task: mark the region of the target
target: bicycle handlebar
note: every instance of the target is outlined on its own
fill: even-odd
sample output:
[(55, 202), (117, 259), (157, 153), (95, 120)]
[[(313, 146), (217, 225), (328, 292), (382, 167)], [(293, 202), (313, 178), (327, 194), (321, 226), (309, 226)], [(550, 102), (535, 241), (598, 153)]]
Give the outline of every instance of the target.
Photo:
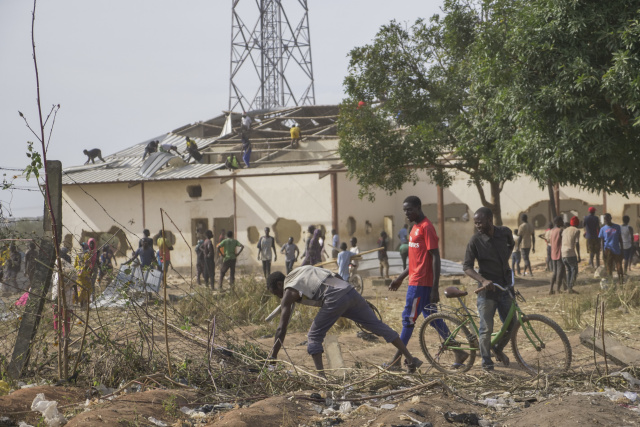
[[(495, 287), (503, 291), (507, 291), (507, 288), (495, 283), (492, 283), (494, 287)], [(481, 287), (476, 289), (474, 292), (477, 294), (487, 289), (487, 285)]]

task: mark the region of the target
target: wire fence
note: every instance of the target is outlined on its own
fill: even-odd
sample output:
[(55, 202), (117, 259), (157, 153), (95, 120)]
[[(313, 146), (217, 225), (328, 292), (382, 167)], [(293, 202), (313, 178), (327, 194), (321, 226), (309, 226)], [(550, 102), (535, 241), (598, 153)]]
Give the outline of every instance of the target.
[[(70, 333), (56, 331), (53, 324), (64, 330), (62, 318), (57, 323), (55, 308), (57, 296), (49, 289), (46, 295), (38, 294), (39, 284), (34, 282), (23, 269), (14, 280), (3, 280), (0, 301), (0, 368), (4, 375), (12, 358), (27, 300), (44, 298), (44, 308), (39, 315), (39, 326), (29, 345), (29, 358), (21, 377), (36, 380), (42, 379), (59, 380), (58, 364), (66, 357), (70, 379), (80, 378), (87, 382), (115, 387), (131, 379), (159, 372), (179, 383), (217, 391), (232, 390), (235, 397), (255, 395), (257, 384), (267, 393), (296, 385), (289, 382), (255, 381), (269, 371), (266, 364), (267, 349), (259, 344), (245, 328), (253, 323), (260, 323), (280, 302), (265, 295), (264, 281), (256, 279), (241, 268), (235, 285), (222, 293), (197, 284), (190, 272), (196, 268), (169, 271), (167, 283), (163, 283), (161, 271), (142, 269), (134, 265), (120, 265), (100, 277), (96, 268), (91, 277), (93, 285), (89, 304), (83, 304), (79, 296), (83, 283), (71, 273), (68, 278), (75, 287), (67, 312), (70, 322)], [(69, 349), (58, 357), (59, 340), (64, 340)], [(310, 313), (302, 318), (301, 327), (308, 327), (312, 317)], [(83, 257), (79, 251), (71, 257)], [(19, 247), (28, 242), (17, 242)]]
[[(70, 379), (82, 378), (92, 383), (99, 383), (115, 387), (124, 381), (144, 375), (161, 372), (179, 383), (194, 385), (205, 389), (234, 388), (234, 393), (243, 394), (243, 384), (254, 383), (246, 377), (254, 377), (264, 370), (267, 353), (242, 329), (252, 322), (264, 319), (276, 306), (277, 301), (264, 297), (264, 282), (258, 283), (248, 274), (242, 274), (234, 287), (223, 293), (196, 285), (193, 277), (196, 267), (192, 257), (190, 269), (170, 270), (165, 284), (160, 271), (122, 265), (99, 274), (100, 264), (96, 264), (90, 274), (90, 299), (87, 305), (80, 296), (87, 283), (78, 277), (82, 269), (83, 250), (81, 245), (86, 236), (76, 234), (62, 224), (68, 239), (63, 244), (79, 249), (68, 252), (73, 262), (78, 258), (75, 272), (65, 276), (65, 285), (73, 288), (62, 319), (57, 319), (57, 292), (53, 296), (51, 286), (41, 295), (42, 283), (34, 280), (33, 265), (25, 266), (27, 247), (34, 241), (41, 252), (39, 239), (43, 231), (33, 231), (42, 223), (36, 220), (28, 229), (19, 229), (1, 217), (4, 226), (0, 233), (0, 243), (4, 276), (0, 278), (0, 369), (3, 376), (8, 373), (29, 301), (44, 300), (43, 309), (36, 314), (38, 325), (34, 335), (29, 338), (28, 360), (21, 372), (21, 378), (60, 380), (59, 365), (66, 362)], [(127, 247), (118, 249), (121, 255), (138, 247), (125, 236), (135, 234), (89, 192), (79, 186), (118, 226)], [(15, 243), (22, 260), (19, 272), (11, 274), (5, 263), (10, 257), (8, 246)], [(92, 228), (89, 222), (63, 198), (64, 202), (92, 234), (105, 234)], [(172, 219), (165, 212), (163, 216), (186, 244), (190, 246)], [(100, 241), (99, 252), (116, 237), (112, 235), (107, 241)], [(24, 191), (20, 187), (13, 185), (9, 191)], [(55, 267), (49, 264), (49, 268), (55, 278)]]

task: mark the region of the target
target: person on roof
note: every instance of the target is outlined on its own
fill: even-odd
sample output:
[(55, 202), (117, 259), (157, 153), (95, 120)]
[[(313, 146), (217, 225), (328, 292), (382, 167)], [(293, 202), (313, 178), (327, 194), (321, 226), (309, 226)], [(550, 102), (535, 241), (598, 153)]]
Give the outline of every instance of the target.
[(188, 157), (184, 160), (188, 163), (192, 157), (193, 158), (194, 158), (196, 162), (200, 162), (203, 156), (199, 151), (199, 149), (195, 141), (191, 140), (187, 135), (186, 140), (186, 153), (188, 153)]
[(143, 161), (145, 158), (153, 153), (157, 152), (158, 150), (159, 141), (157, 140), (153, 140), (146, 145), (145, 150), (143, 157)]
[(248, 169), (250, 166), (250, 160), (252, 149), (251, 143), (250, 142), (248, 138), (243, 134), (241, 140), (242, 138), (242, 159)]
[(176, 146), (171, 144), (167, 144), (169, 143), (160, 145), (160, 152), (171, 153), (171, 151), (175, 151), (176, 155), (180, 155)]
[(295, 124), (290, 129), (291, 140), (291, 144), (293, 148), (297, 148), (299, 144), (301, 137), (301, 132), (300, 128), (297, 123), (293, 123)]
[(252, 120), (250, 116), (249, 116), (245, 113), (243, 113), (241, 121), (242, 125), (241, 127), (243, 131), (249, 131), (251, 127)]
[(225, 167), (230, 170), (240, 169), (239, 168), (239, 164), (236, 156), (235, 155), (232, 155), (228, 156), (225, 162)]

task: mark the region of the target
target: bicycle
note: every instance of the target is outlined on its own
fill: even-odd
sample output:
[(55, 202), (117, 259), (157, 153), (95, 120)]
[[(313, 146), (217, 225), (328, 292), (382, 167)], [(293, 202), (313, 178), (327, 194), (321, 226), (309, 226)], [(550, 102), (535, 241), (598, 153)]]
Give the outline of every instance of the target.
[[(511, 306), (502, 328), (496, 333), (492, 334), (491, 345), (492, 347), (502, 339), (510, 322), (514, 321), (510, 338), (513, 353), (519, 365), (530, 374), (535, 375), (539, 373), (554, 374), (569, 370), (571, 363), (572, 351), (568, 338), (559, 325), (547, 317), (536, 314), (525, 315), (516, 301), (526, 302), (524, 298), (518, 291), (511, 292), (512, 300)], [(478, 316), (473, 314), (461, 299), (469, 293), (454, 287), (449, 287), (444, 290), (446, 298), (457, 298), (462, 306), (451, 314), (438, 312), (427, 317), (420, 328), (420, 344), (423, 352), (431, 364), (439, 371), (450, 374), (468, 371), (473, 365), (479, 346), (479, 330), (473, 318)], [(437, 321), (442, 321), (449, 328), (450, 334), (446, 339), (442, 338), (435, 327)], [(455, 364), (455, 350), (468, 351), (468, 357), (461, 365)], [(498, 289), (508, 292), (506, 288), (493, 283)], [(476, 293), (483, 291), (487, 286), (476, 289)]]

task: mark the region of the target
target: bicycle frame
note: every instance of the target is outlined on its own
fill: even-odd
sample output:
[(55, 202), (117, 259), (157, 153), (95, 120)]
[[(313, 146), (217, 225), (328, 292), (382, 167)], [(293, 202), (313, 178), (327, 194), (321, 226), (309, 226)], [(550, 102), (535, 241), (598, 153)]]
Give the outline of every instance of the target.
[[(515, 317), (520, 324), (525, 334), (531, 343), (535, 348), (539, 349), (545, 345), (531, 327), (526, 327), (522, 317), (525, 315), (519, 307), (515, 297), (513, 297), (510, 308), (504, 323), (498, 332), (492, 334), (491, 345), (494, 346), (499, 342), (506, 332), (507, 327)], [(461, 322), (450, 334), (443, 344), (450, 350), (479, 350), (478, 347), (449, 345), (450, 340), (454, 340), (461, 328), (470, 324), (479, 342), (479, 330), (468, 307), (464, 303), (461, 298), (458, 298), (462, 309), (467, 313), (463, 315), (455, 314), (460, 318)], [(541, 344), (536, 346), (536, 342)], [(470, 343), (473, 340), (469, 339)]]

